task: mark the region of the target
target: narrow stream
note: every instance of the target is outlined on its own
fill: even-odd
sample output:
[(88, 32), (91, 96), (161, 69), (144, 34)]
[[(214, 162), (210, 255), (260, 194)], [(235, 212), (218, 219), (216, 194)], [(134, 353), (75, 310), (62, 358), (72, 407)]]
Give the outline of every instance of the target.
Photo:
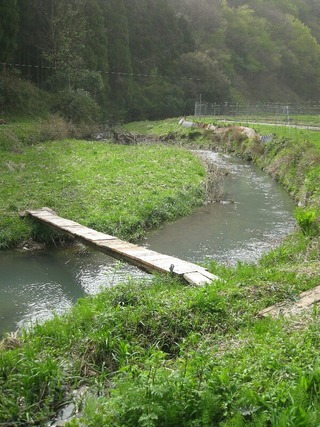
[(204, 156), (228, 174), (223, 179), (223, 188), (222, 201), (218, 203), (212, 203), (198, 209), (194, 214), (165, 225), (149, 233), (143, 244), (154, 250), (195, 262), (203, 261), (205, 259), (214, 259), (220, 263), (235, 265), (239, 260), (245, 262), (257, 262), (262, 254), (279, 244), (284, 237), (294, 228), (295, 222), (293, 216), (294, 204), (283, 187), (254, 165), (241, 159), (206, 151), (197, 153)]
[[(233, 265), (239, 260), (247, 262), (256, 262), (262, 254), (278, 244), (293, 228), (295, 224), (292, 213), (295, 206), (283, 188), (252, 164), (239, 159), (208, 152), (199, 152), (206, 156), (227, 174), (224, 178), (222, 203), (209, 204), (200, 208), (192, 215), (178, 220), (149, 233), (146, 239), (140, 243), (154, 250), (198, 263), (206, 259), (214, 259), (221, 263)], [(130, 276), (147, 280), (149, 276), (134, 267), (118, 262), (98, 252), (76, 248), (71, 248), (40, 252), (8, 251), (0, 253), (0, 336), (4, 333), (32, 323), (36, 320), (41, 321), (49, 317), (54, 313), (60, 314), (67, 310), (78, 298), (97, 293), (101, 288), (115, 285)]]

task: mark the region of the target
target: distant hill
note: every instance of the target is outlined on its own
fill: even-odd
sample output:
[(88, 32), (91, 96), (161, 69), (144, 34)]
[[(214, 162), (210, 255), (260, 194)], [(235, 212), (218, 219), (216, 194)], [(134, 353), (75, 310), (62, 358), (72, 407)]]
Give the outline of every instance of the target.
[(289, 100), (319, 98), (320, 60), (320, 3), (313, 0), (271, 0), (267, 1), (255, 0), (244, 1), (240, 0), (223, 1), (219, 0), (169, 0), (175, 10), (184, 15), (190, 26), (191, 31), (196, 40), (197, 48), (216, 61), (219, 68), (229, 77), (232, 88), (232, 92), (245, 99), (256, 99), (274, 101), (285, 98)]
[[(318, 99), (320, 94), (320, 2), (309, 0), (135, 0), (13, 0), (0, 3), (0, 60), (5, 73), (13, 70), (54, 96), (52, 107), (71, 119), (75, 106), (84, 105), (90, 112), (90, 117), (119, 120), (149, 119), (189, 114), (193, 111), (194, 101), (200, 96), (209, 102), (242, 101), (293, 101)], [(0, 87), (0, 105), (5, 90), (2, 83)]]

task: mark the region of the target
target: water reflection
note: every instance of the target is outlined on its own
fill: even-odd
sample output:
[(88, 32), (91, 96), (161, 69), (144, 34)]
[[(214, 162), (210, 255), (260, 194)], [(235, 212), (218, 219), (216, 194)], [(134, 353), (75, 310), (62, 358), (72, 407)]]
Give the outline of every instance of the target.
[(55, 313), (61, 314), (71, 307), (78, 298), (97, 293), (104, 287), (108, 287), (125, 280), (130, 276), (141, 277), (146, 277), (146, 274), (135, 268), (119, 262), (100, 253), (89, 250), (84, 252), (68, 248), (70, 249), (53, 249), (49, 251), (32, 253), (28, 252), (10, 251), (0, 253), (0, 335), (5, 331), (11, 331), (23, 326), (27, 326), (36, 321), (41, 321), (50, 317)]

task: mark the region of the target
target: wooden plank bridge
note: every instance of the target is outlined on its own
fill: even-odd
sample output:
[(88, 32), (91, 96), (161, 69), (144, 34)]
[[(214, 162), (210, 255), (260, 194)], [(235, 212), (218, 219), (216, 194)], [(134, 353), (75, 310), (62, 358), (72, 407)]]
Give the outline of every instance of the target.
[(114, 258), (125, 261), (140, 268), (141, 269), (150, 273), (158, 273), (176, 275), (180, 277), (190, 284), (200, 286), (210, 283), (219, 278), (212, 274), (202, 267), (178, 258), (158, 253), (143, 247), (121, 240), (116, 237), (99, 232), (84, 226), (74, 221), (60, 217), (55, 212), (48, 208), (43, 208), (39, 210), (28, 210), (23, 214), (38, 220), (47, 225), (59, 231), (72, 236), (79, 241)]

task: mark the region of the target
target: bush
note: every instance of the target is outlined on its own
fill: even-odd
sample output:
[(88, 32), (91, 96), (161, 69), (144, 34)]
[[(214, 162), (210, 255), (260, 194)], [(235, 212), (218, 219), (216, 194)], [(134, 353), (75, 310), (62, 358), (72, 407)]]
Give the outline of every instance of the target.
[(11, 116), (34, 117), (49, 112), (50, 97), (47, 93), (40, 90), (30, 82), (20, 78), (18, 72), (5, 72), (1, 74), (0, 95), (0, 112), (2, 115)]
[(295, 217), (304, 235), (309, 236), (315, 236), (319, 234), (320, 230), (319, 222), (318, 217), (318, 213), (314, 210), (308, 208), (304, 209), (298, 207), (295, 211)]
[(57, 96), (56, 101), (54, 104), (53, 108), (55, 112), (60, 112), (63, 116), (65, 118), (75, 123), (91, 123), (99, 121), (101, 116), (101, 111), (98, 105), (85, 90), (81, 89), (74, 90), (68, 89), (69, 90), (60, 91)]

